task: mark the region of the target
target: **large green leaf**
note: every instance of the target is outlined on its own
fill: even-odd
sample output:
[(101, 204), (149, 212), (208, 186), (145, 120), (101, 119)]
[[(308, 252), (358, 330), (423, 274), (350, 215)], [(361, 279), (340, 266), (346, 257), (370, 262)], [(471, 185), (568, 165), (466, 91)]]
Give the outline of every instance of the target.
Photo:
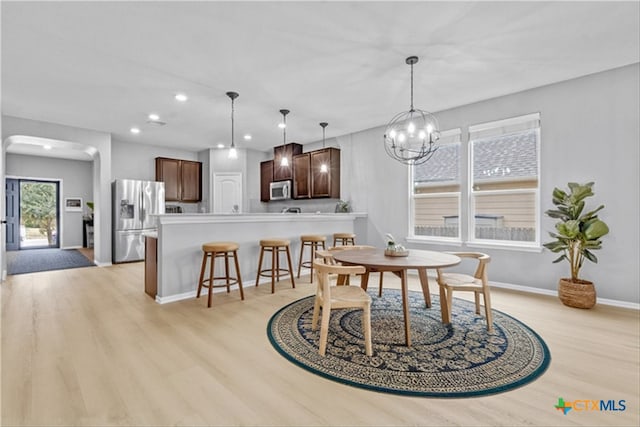
[(570, 183), (568, 184), (571, 191), (571, 199), (576, 203), (594, 194), (592, 190), (593, 182), (591, 182), (586, 184), (582, 185), (575, 183)]
[(589, 221), (589, 220), (597, 218), (596, 213), (600, 211), (600, 210), (604, 208), (604, 205), (601, 205), (596, 209), (586, 213), (579, 218), (582, 221)]
[(583, 255), (592, 262), (594, 263), (598, 263), (597, 258), (594, 254), (589, 251), (585, 249), (585, 250), (582, 251)]
[(561, 210), (553, 210), (549, 209), (544, 213), (551, 218), (559, 219), (563, 219), (563, 220), (571, 218), (567, 215), (567, 213)]
[(575, 220), (569, 220), (567, 221), (558, 223), (556, 226), (557, 231), (562, 235), (570, 239), (574, 239), (579, 235), (580, 231), (580, 223)]
[(563, 255), (553, 261), (553, 263), (557, 263), (561, 261), (566, 259), (568, 260), (567, 256), (563, 254)]
[(543, 246), (553, 252), (559, 252), (559, 251), (567, 249), (568, 247), (567, 245), (560, 241), (555, 241), (543, 244)]
[(597, 220), (598, 221), (591, 222), (588, 226), (584, 231), (585, 237), (589, 240), (594, 240), (599, 238), (605, 235), (609, 232), (609, 228), (603, 221)]
[(552, 200), (555, 205), (563, 204), (567, 197), (567, 194), (562, 190), (556, 187), (553, 191)]

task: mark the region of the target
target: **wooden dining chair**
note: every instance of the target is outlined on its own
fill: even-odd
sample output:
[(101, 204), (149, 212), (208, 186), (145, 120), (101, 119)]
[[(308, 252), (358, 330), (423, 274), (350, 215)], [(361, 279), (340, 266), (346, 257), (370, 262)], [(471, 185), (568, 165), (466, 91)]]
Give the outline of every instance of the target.
[(478, 260), (477, 267), (473, 276), (459, 273), (446, 272), (441, 269), (437, 269), (437, 281), (440, 287), (445, 290), (446, 300), (447, 304), (448, 318), (451, 319), (452, 305), (452, 295), (454, 291), (467, 291), (474, 292), (475, 302), (476, 314), (480, 314), (480, 304), (479, 300), (480, 294), (482, 294), (484, 303), (487, 326), (487, 331), (492, 331), (493, 327), (490, 296), (490, 288), (488, 283), (487, 270), (487, 265), (490, 261), (490, 256), (484, 253), (470, 252), (450, 252), (451, 254), (456, 255), (461, 258), (474, 258)]
[[(338, 251), (351, 250), (374, 249), (376, 248), (374, 246), (366, 245), (346, 245), (342, 246), (337, 246), (331, 247), (325, 250), (320, 250), (316, 251), (316, 257), (320, 258), (325, 260), (325, 263), (335, 265), (339, 264), (333, 257), (333, 252)], [(381, 270), (379, 273), (379, 297), (383, 296), (382, 295), (383, 277), (383, 273)], [(370, 272), (377, 272), (374, 270), (370, 270)], [(343, 284), (343, 282), (339, 282), (338, 284)], [(348, 284), (348, 276), (347, 280), (346, 284)]]
[(314, 259), (314, 268), (317, 275), (317, 285), (312, 322), (312, 330), (317, 330), (320, 308), (323, 312), (320, 325), (320, 333), (319, 354), (324, 356), (326, 351), (331, 310), (343, 308), (359, 308), (363, 310), (362, 324), (364, 329), (365, 351), (367, 356), (372, 356), (371, 323), (371, 297), (359, 286), (332, 286), (329, 278), (329, 274), (345, 275), (362, 274), (366, 271), (364, 266), (344, 266), (327, 264), (321, 259)]

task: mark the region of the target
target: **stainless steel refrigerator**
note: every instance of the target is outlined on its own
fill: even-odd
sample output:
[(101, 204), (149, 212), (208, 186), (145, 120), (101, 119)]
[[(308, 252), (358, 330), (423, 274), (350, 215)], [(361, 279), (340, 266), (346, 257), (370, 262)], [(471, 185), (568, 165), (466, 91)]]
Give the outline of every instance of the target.
[(114, 263), (137, 261), (144, 259), (144, 239), (142, 232), (157, 231), (157, 219), (153, 214), (165, 214), (165, 190), (163, 182), (132, 180), (115, 180), (112, 185), (113, 229), (112, 259)]

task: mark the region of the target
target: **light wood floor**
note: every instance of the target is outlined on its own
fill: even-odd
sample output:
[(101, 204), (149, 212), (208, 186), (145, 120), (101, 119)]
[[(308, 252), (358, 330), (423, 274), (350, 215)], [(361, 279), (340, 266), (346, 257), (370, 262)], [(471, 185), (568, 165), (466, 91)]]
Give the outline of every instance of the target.
[[(238, 292), (214, 295), (213, 308), (206, 309), (206, 299), (194, 299), (160, 306), (143, 292), (143, 263), (134, 263), (102, 268), (67, 270), (11, 276), (2, 286), (2, 354), (1, 425), (368, 425), (640, 425), (639, 412), (639, 312), (597, 305), (592, 311), (566, 308), (555, 298), (494, 289), (492, 295), (494, 308), (516, 317), (537, 331), (549, 345), (553, 360), (546, 374), (531, 384), (503, 394), (471, 399), (436, 399), (395, 396), (358, 389), (327, 380), (293, 365), (272, 348), (265, 333), (268, 320), (279, 307), (315, 291), (310, 284), (301, 281), (295, 290), (281, 282), (272, 296), (269, 285), (247, 286), (245, 302), (240, 301)], [(570, 412), (566, 416), (554, 408), (559, 396), (567, 400), (626, 400), (625, 412)]]

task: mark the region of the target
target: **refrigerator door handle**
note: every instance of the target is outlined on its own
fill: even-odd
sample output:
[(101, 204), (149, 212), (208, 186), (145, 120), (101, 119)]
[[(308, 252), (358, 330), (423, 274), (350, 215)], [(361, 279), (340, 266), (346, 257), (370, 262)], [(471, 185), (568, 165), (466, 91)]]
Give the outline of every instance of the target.
[(141, 193), (140, 191), (139, 202), (139, 210), (140, 214), (139, 215), (141, 222), (141, 224), (144, 224), (145, 220), (144, 201), (144, 194), (143, 196), (144, 189), (142, 189)]

